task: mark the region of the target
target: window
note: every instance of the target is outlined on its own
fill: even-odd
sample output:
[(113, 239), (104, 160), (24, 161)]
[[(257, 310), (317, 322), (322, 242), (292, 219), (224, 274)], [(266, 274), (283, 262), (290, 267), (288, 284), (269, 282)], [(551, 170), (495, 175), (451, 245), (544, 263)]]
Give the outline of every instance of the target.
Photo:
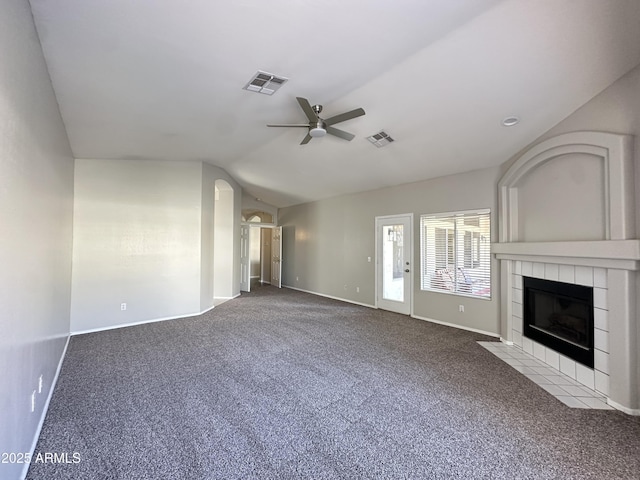
[(421, 232), (421, 289), (426, 290), (467, 295), (484, 298), (491, 298), (490, 267), (490, 210), (430, 215), (422, 215), (420, 224)]

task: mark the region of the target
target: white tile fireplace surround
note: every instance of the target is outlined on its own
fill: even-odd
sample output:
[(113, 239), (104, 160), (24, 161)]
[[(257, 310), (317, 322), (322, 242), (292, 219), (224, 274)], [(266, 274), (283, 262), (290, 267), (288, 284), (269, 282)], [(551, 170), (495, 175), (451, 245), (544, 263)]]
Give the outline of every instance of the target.
[[(607, 299), (607, 269), (581, 266), (565, 265), (546, 263), (514, 261), (512, 267), (513, 272), (512, 287), (512, 343), (555, 369), (584, 385), (605, 395), (609, 396), (609, 329)], [(523, 336), (523, 276), (594, 287), (594, 368), (591, 369), (551, 349)]]
[[(501, 340), (518, 347), (580, 383), (606, 396), (609, 405), (630, 414), (640, 415), (640, 326), (637, 319), (636, 299), (639, 298), (640, 242), (636, 237), (634, 205), (632, 137), (600, 132), (575, 132), (552, 138), (536, 145), (514, 162), (499, 183), (499, 242), (492, 245), (492, 251), (500, 261), (501, 295)], [(594, 368), (589, 368), (523, 335), (523, 276), (593, 287), (594, 313)]]

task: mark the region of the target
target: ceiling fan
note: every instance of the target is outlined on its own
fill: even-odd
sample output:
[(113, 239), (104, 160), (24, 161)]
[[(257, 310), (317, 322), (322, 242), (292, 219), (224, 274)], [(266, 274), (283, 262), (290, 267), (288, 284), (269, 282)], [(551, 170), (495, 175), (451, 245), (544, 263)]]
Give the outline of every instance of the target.
[(308, 143), (312, 138), (323, 137), (328, 133), (346, 140), (350, 141), (356, 136), (352, 134), (334, 127), (332, 125), (364, 115), (365, 111), (361, 108), (356, 109), (325, 119), (320, 118), (319, 115), (323, 109), (322, 105), (317, 105), (311, 106), (307, 99), (300, 97), (296, 97), (302, 109), (310, 121), (305, 124), (268, 124), (267, 127), (303, 127), (308, 128), (308, 132), (300, 144), (303, 145)]

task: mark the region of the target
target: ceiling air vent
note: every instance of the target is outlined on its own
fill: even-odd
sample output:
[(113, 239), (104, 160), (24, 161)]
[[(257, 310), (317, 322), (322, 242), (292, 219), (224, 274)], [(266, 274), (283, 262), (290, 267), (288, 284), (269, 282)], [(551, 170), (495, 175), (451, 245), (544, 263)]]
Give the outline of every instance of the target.
[(281, 76), (276, 76), (270, 73), (258, 71), (248, 83), (242, 88), (246, 90), (264, 94), (271, 95), (277, 91), (277, 90), (289, 79)]
[(385, 131), (381, 131), (371, 136), (366, 138), (378, 148), (385, 146), (394, 141), (394, 139), (388, 135)]

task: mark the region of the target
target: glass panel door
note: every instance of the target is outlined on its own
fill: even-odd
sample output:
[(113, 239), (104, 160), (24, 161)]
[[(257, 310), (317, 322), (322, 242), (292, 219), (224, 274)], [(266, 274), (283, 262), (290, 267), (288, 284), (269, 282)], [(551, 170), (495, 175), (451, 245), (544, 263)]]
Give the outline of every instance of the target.
[(382, 295), (383, 299), (398, 301), (404, 301), (403, 246), (403, 224), (397, 224), (395, 225), (384, 225), (382, 235), (382, 249), (383, 259), (382, 270), (383, 274), (382, 279), (383, 284), (382, 291)]
[(376, 260), (377, 264), (376, 277), (377, 307), (403, 314), (411, 314), (411, 288), (412, 282), (411, 263), (411, 234), (412, 218), (411, 214), (380, 217), (376, 217)]

